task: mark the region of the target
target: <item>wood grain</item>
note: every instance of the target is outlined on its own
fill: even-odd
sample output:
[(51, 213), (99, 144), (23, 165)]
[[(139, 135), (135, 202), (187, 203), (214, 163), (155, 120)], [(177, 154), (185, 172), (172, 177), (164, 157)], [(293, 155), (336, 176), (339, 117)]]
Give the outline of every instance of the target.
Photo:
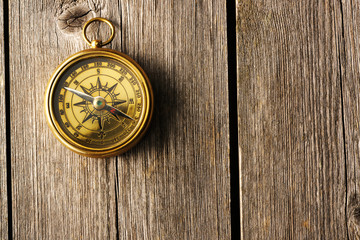
[[(139, 239), (153, 237), (157, 239), (230, 239), (229, 179), (228, 106), (227, 76), (226, 23), (225, 1), (160, 1), (122, 1), (121, 7), (122, 39), (121, 49), (137, 60), (144, 68), (152, 82), (155, 93), (156, 108), (153, 123), (147, 139), (135, 150), (118, 159), (118, 199), (120, 239), (127, 238)], [(132, 233), (133, 228), (138, 230)]]
[[(13, 235), (15, 239), (115, 239), (230, 239), (230, 201), (228, 99), (227, 80), (226, 16), (225, 1), (149, 1), (54, 1), (30, 1), (10, 0), (10, 44), (11, 120), (11, 155), (13, 206)], [(42, 106), (44, 90), (51, 73), (61, 61), (71, 54), (87, 47), (80, 37), (80, 26), (90, 17), (101, 16), (109, 19), (116, 25), (117, 35), (109, 47), (128, 54), (138, 62), (148, 74), (154, 88), (156, 105), (153, 122), (149, 132), (138, 146), (121, 156), (108, 159), (90, 159), (72, 153), (55, 140), (46, 124)], [(105, 38), (108, 33), (105, 28), (93, 27), (93, 34)]]
[[(346, 206), (347, 182), (346, 171), (354, 176), (355, 172), (345, 165), (351, 161), (357, 165), (352, 167), (358, 170), (358, 155), (346, 160), (344, 140), (344, 134), (355, 133), (350, 127), (358, 114), (356, 106), (342, 106), (342, 86), (359, 80), (349, 78), (343, 82), (345, 61), (352, 61), (344, 56), (344, 40), (343, 18), (348, 20), (358, 15), (358, 7), (353, 10), (348, 2), (347, 11), (353, 11), (353, 15), (342, 13), (342, 3), (338, 1), (253, 1), (237, 1), (238, 92), (239, 144), (241, 212), (241, 221), (242, 239), (347, 239)], [(351, 91), (356, 98), (346, 100), (358, 106), (358, 84)], [(348, 137), (358, 153), (358, 132), (356, 138)], [(342, 111), (347, 112), (347, 127), (344, 133)], [(353, 43), (359, 37), (355, 35), (347, 40)], [(348, 74), (353, 70), (348, 66)], [(344, 33), (350, 34), (351, 28)]]
[(346, 151), (347, 195), (347, 203), (346, 207), (347, 218), (348, 236), (352, 239), (360, 239), (360, 193), (359, 183), (360, 163), (359, 161), (360, 157), (359, 153), (360, 145), (360, 134), (359, 129), (360, 111), (359, 107), (360, 101), (359, 89), (360, 89), (359, 79), (360, 75), (360, 68), (359, 64), (360, 60), (360, 56), (359, 52), (360, 46), (360, 39), (359, 37), (360, 29), (358, 25), (360, 22), (360, 17), (359, 13), (360, 5), (359, 1), (343, 1), (343, 17), (344, 21), (343, 42), (343, 48), (341, 48), (341, 60), (343, 97)]
[[(87, 47), (78, 32), (71, 34), (58, 27), (58, 19), (62, 12), (74, 5), (66, 2), (38, 1), (10, 1), (10, 57), (11, 107), (11, 155), (13, 206), (13, 239), (116, 239), (115, 210), (115, 159), (93, 159), (79, 156), (66, 149), (55, 139), (46, 123), (43, 106), (45, 89), (49, 78), (57, 66), (68, 56)], [(91, 11), (91, 15), (97, 15)]]
[(0, 5), (0, 66), (0, 106), (2, 106), (0, 109), (0, 124), (1, 128), (0, 135), (0, 239), (8, 239), (8, 207), (7, 176), (7, 166), (6, 143), (6, 108), (3, 106), (6, 106), (5, 101), (5, 75), (4, 36), (4, 20), (3, 3), (1, 0)]

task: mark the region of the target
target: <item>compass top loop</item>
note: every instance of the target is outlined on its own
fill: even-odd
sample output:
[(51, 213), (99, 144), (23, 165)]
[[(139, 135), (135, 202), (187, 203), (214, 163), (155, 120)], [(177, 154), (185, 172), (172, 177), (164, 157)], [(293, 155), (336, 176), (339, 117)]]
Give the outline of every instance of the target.
[[(104, 18), (98, 17), (97, 18), (93, 18), (88, 21), (85, 23), (82, 31), (82, 35), (85, 41), (93, 48), (101, 47), (108, 44), (113, 40), (115, 33), (115, 29), (113, 24), (108, 20)], [(89, 25), (94, 21), (105, 22), (110, 27), (111, 31), (111, 35), (107, 41), (103, 42), (99, 40), (96, 40), (90, 41), (86, 35), (86, 31)]]

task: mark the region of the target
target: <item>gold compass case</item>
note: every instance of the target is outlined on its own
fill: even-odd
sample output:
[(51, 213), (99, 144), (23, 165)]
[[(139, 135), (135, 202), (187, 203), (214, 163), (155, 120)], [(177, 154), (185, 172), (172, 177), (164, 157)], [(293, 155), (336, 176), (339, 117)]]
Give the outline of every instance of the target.
[(135, 145), (145, 133), (150, 123), (153, 110), (153, 92), (148, 78), (140, 66), (127, 55), (113, 50), (96, 47), (81, 51), (71, 56), (58, 66), (49, 81), (45, 95), (45, 112), (48, 124), (58, 140), (68, 148), (79, 154), (91, 157), (109, 157), (123, 153)]

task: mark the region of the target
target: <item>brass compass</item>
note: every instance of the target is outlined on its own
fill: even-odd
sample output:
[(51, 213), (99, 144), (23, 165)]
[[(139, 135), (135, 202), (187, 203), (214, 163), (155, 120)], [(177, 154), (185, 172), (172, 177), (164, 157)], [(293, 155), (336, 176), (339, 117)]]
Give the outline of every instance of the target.
[[(48, 123), (55, 136), (67, 147), (77, 153), (92, 157), (108, 157), (123, 153), (136, 144), (147, 130), (151, 119), (153, 108), (153, 92), (149, 81), (145, 73), (137, 63), (128, 56), (119, 52), (101, 47), (111, 42), (114, 36), (114, 27), (111, 22), (103, 18), (93, 18), (84, 25), (83, 36), (91, 48), (74, 54), (59, 65), (51, 77), (45, 95), (45, 112)], [(89, 41), (86, 35), (86, 28), (94, 21), (106, 22), (111, 27), (111, 37), (104, 43), (98, 40)]]

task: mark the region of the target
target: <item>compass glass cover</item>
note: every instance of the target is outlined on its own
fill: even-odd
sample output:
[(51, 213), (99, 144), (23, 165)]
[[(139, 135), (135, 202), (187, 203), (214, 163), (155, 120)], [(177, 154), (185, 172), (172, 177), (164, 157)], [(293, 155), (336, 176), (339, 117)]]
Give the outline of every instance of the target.
[[(61, 129), (61, 134), (65, 134), (71, 142), (86, 148), (108, 149), (123, 143), (127, 141), (138, 129), (144, 114), (145, 103), (144, 92), (142, 86), (142, 81), (137, 73), (132, 70), (129, 66), (120, 61), (107, 57), (90, 57), (75, 62), (62, 73), (55, 85), (52, 103), (53, 112), (57, 128)], [(87, 100), (75, 93), (76, 91), (90, 96), (97, 101), (91, 101)]]

